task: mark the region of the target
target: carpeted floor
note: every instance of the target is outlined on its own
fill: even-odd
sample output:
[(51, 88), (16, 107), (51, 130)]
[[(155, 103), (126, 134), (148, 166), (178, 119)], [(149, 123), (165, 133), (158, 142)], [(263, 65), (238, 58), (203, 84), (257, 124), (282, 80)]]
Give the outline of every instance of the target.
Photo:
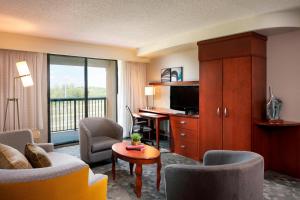
[[(121, 160), (120, 159), (116, 165), (116, 180), (112, 181), (111, 166), (110, 161), (106, 161), (92, 165), (91, 167), (94, 172), (108, 175), (109, 179), (108, 188), (108, 199), (115, 200), (132, 200), (137, 199), (134, 192), (135, 177), (130, 175), (129, 170), (129, 164)], [(162, 149), (162, 163), (163, 167), (161, 173), (162, 179), (160, 188), (160, 192), (156, 191), (156, 165), (143, 165), (143, 173), (142, 200), (165, 200), (164, 185), (164, 167), (170, 164), (180, 163), (185, 164), (201, 164), (201, 163), (185, 157), (176, 154), (170, 153), (165, 149)], [(264, 199), (279, 200), (300, 200), (300, 180), (274, 172), (268, 171), (265, 173), (264, 190)], [(56, 151), (70, 154), (79, 158), (79, 146), (76, 145), (65, 147), (57, 148)]]

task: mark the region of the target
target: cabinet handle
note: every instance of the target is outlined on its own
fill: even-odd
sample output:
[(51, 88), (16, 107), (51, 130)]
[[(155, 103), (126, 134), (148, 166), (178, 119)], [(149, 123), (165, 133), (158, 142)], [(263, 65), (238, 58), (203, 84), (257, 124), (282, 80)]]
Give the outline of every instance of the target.
[(224, 116), (227, 117), (228, 117), (228, 110), (226, 106), (224, 109)]
[(186, 121), (180, 121), (180, 124), (186, 124)]
[(182, 136), (183, 136), (187, 135), (184, 133), (179, 134)]
[(183, 149), (187, 147), (184, 145), (179, 146)]
[(220, 107), (218, 107), (217, 110), (217, 116), (221, 117), (220, 116)]

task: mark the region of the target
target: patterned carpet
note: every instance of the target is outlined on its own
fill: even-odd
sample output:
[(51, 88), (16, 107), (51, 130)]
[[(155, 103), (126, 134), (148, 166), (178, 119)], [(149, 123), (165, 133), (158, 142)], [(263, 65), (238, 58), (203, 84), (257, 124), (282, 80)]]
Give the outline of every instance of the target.
[[(106, 161), (95, 164), (91, 166), (92, 170), (96, 173), (100, 173), (108, 175), (109, 179), (108, 188), (108, 200), (133, 200), (137, 199), (134, 192), (135, 177), (130, 175), (129, 170), (129, 164), (121, 160), (120, 159), (116, 165), (116, 180), (112, 181), (111, 166), (110, 161)], [(143, 172), (142, 200), (165, 200), (164, 183), (164, 166), (177, 163), (190, 164), (192, 165), (201, 163), (185, 157), (176, 154), (170, 153), (165, 149), (162, 149), (162, 161), (163, 167), (161, 173), (162, 179), (159, 193), (156, 189), (156, 165), (143, 165)], [(300, 200), (300, 180), (274, 172), (268, 171), (265, 173), (264, 190), (264, 199), (269, 200)], [(56, 151), (70, 154), (79, 158), (79, 146), (77, 145), (72, 146), (57, 148)]]

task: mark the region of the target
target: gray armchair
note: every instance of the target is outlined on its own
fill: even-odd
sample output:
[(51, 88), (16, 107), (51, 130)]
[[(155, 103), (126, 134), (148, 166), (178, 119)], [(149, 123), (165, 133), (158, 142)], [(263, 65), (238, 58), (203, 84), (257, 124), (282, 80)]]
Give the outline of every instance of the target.
[(80, 138), (79, 142), (80, 144), (80, 154), (82, 160), (88, 163), (92, 163), (104, 160), (111, 158), (112, 152), (111, 148), (113, 144), (117, 143), (122, 141), (123, 135), (123, 129), (120, 125), (116, 123), (111, 120), (104, 118), (86, 118), (80, 121), (80, 130), (79, 128)]
[(213, 150), (215, 151), (209, 151), (205, 153), (203, 161), (204, 166), (198, 165), (184, 165), (176, 164), (167, 166), (165, 170), (166, 194), (168, 200), (183, 200), (181, 199), (198, 200), (202, 199), (205, 200), (259, 200), (263, 199), (264, 164), (263, 157), (255, 153), (243, 151)]

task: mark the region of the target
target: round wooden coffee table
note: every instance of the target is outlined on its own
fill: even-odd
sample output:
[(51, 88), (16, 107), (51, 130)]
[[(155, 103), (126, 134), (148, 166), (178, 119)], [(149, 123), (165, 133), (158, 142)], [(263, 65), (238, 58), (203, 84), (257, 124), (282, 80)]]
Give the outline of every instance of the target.
[(126, 145), (130, 144), (127, 142), (119, 142), (121, 143), (117, 143), (112, 146), (112, 168), (113, 180), (115, 180), (115, 163), (117, 158), (121, 159), (125, 161), (129, 162), (130, 170), (130, 174), (133, 175), (133, 168), (135, 163), (136, 165), (135, 169), (136, 177), (136, 185), (135, 192), (138, 198), (141, 197), (142, 181), (142, 165), (145, 164), (152, 164), (157, 163), (157, 189), (159, 192), (160, 186), (161, 175), (160, 177), (161, 164), (160, 151), (157, 149), (148, 145), (145, 145), (145, 149), (143, 151), (127, 150), (126, 149)]

